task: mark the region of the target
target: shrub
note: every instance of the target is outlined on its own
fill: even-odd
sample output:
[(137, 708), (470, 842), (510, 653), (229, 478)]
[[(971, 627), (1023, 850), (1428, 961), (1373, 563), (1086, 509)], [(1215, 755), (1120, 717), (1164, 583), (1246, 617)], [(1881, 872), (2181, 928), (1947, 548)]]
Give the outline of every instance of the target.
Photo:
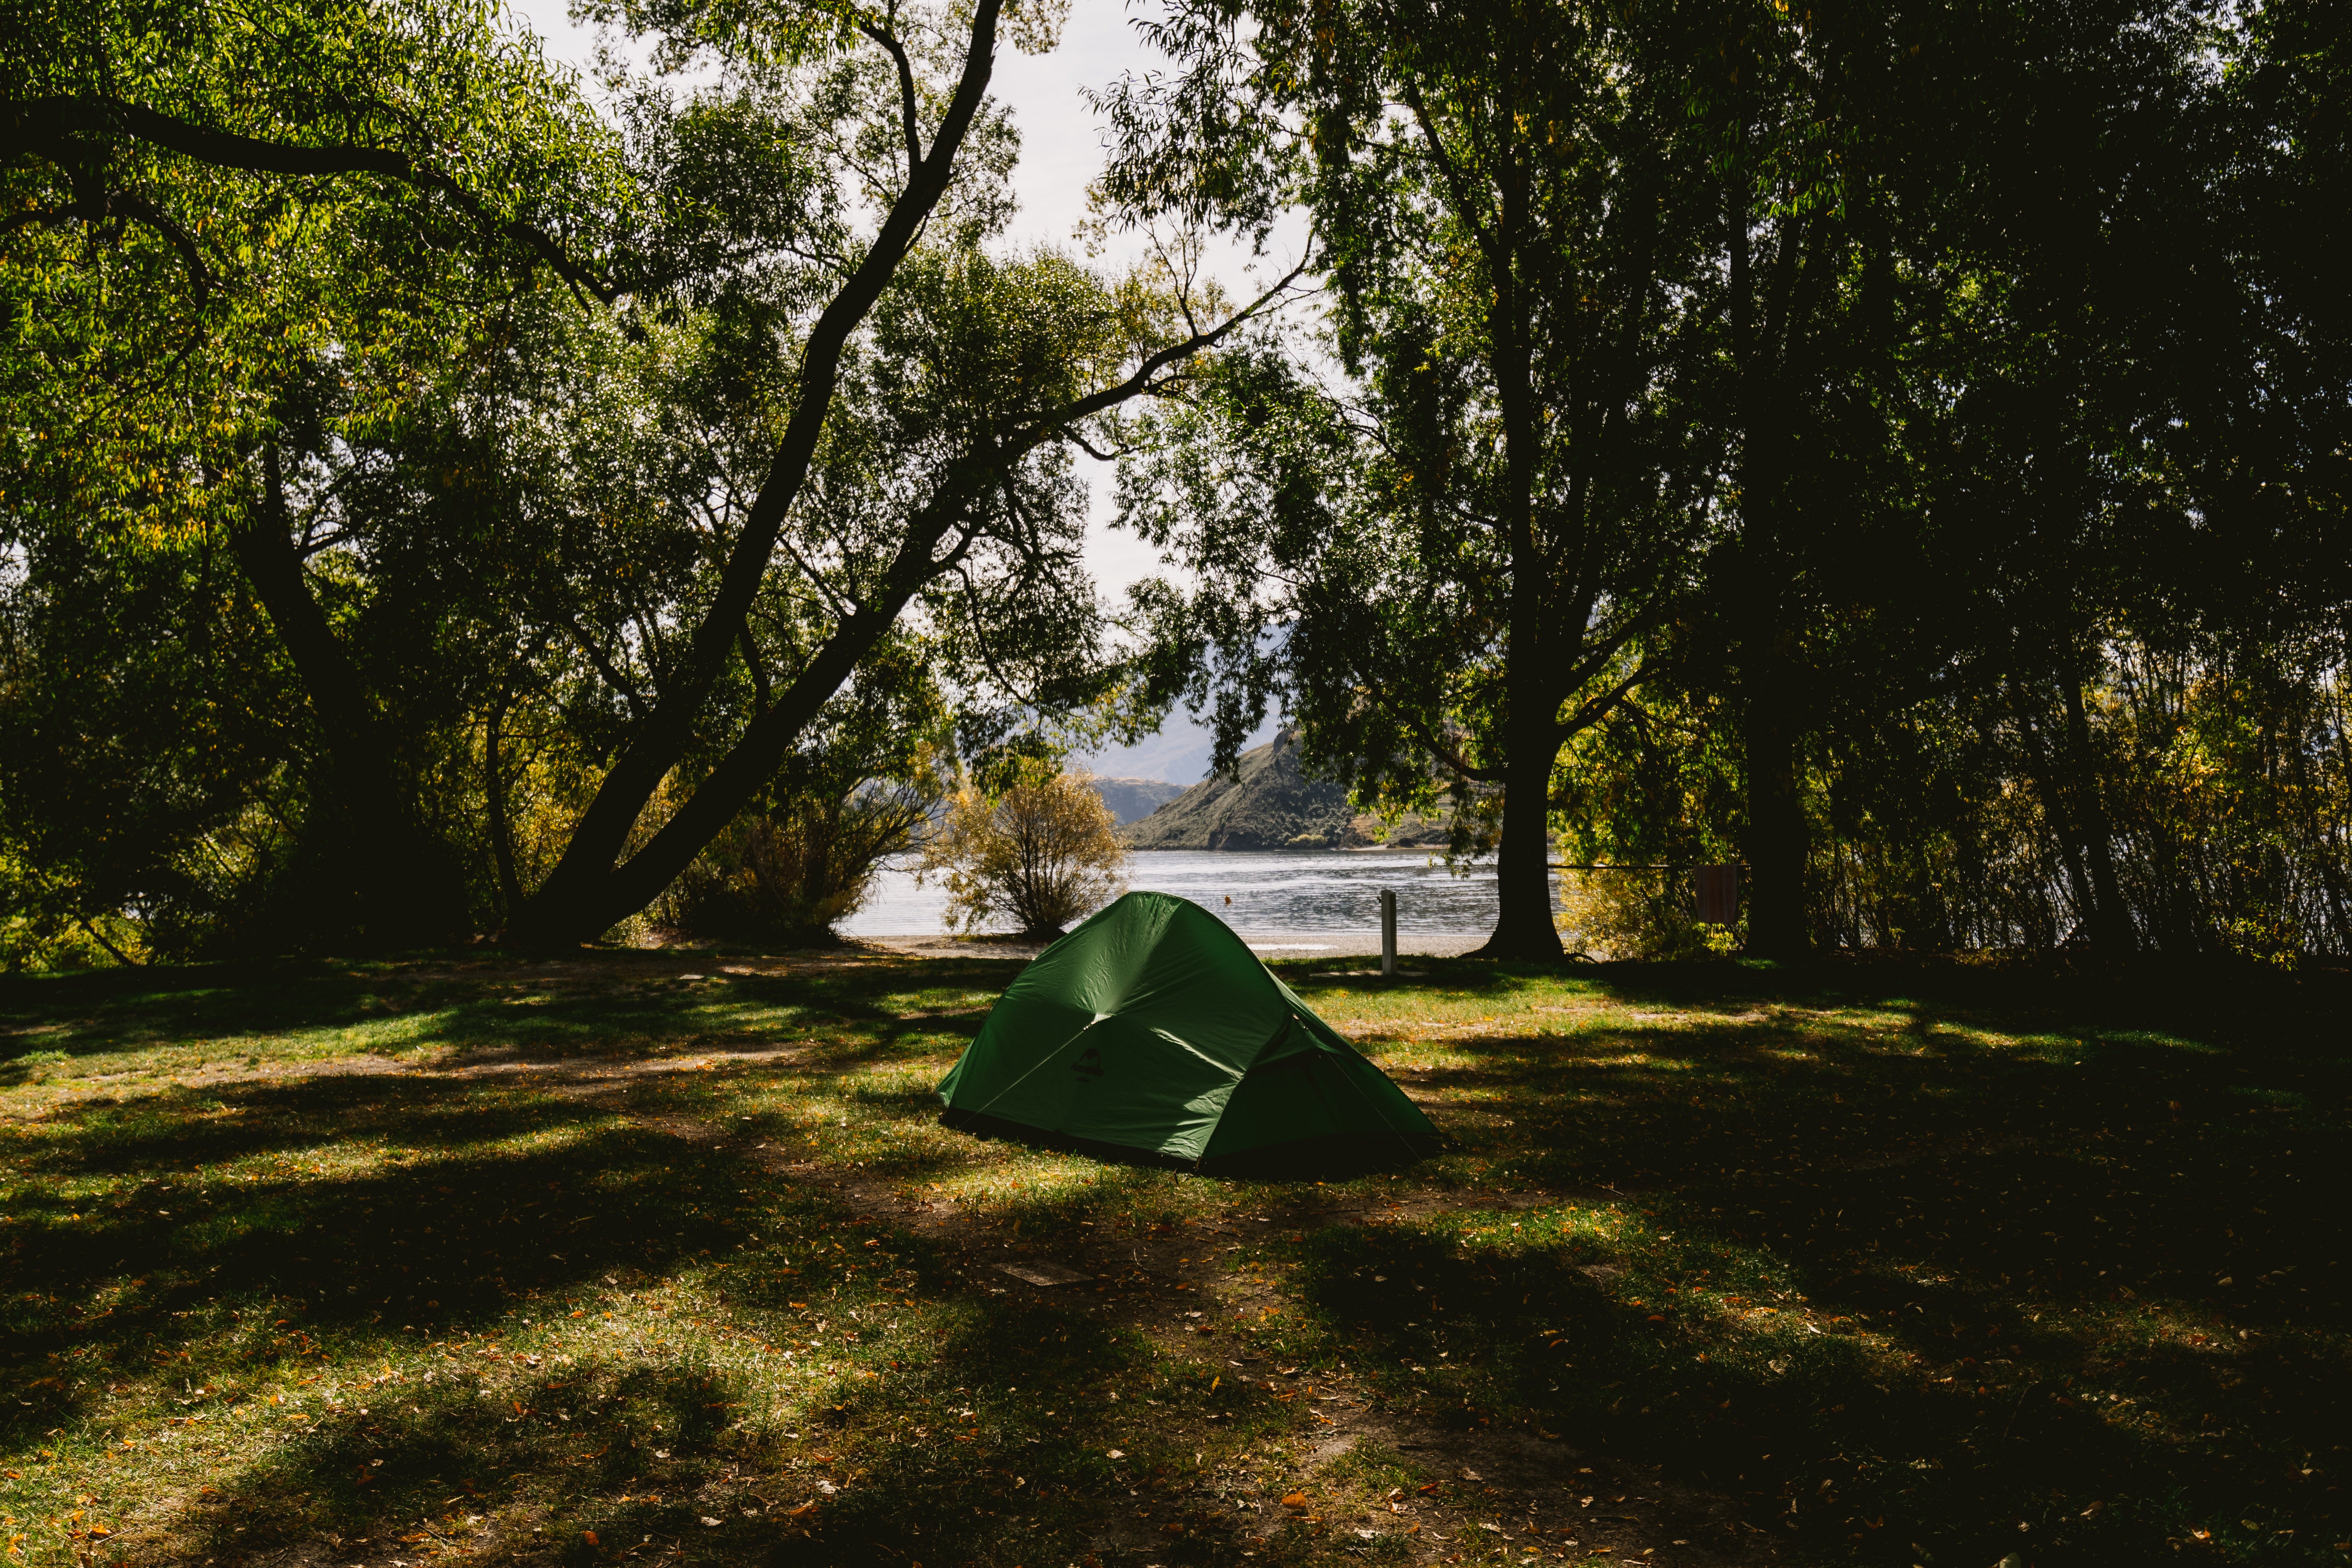
[(695, 937), (803, 941), (828, 935), (831, 926), (864, 903), (883, 859), (910, 847), (930, 811), (934, 796), (913, 784), (867, 784), (842, 797), (795, 800), (740, 817), (674, 882), (654, 911), (661, 923)]
[(1122, 893), (1129, 854), (1116, 837), (1116, 822), (1107, 804), (1084, 775), (1034, 766), (993, 798), (969, 784), (950, 797), (945, 819), (924, 850), (923, 875), (939, 877), (950, 893), (949, 920), (969, 933), (999, 918), (1009, 919), (1025, 936), (1057, 937), (1071, 923)]
[(1554, 919), (1568, 947), (1597, 959), (1677, 961), (1722, 957), (1737, 950), (1742, 937), (1735, 928), (1700, 921), (1695, 914), (1691, 872), (1684, 871), (1603, 871), (1570, 872), (1561, 878), (1561, 910)]

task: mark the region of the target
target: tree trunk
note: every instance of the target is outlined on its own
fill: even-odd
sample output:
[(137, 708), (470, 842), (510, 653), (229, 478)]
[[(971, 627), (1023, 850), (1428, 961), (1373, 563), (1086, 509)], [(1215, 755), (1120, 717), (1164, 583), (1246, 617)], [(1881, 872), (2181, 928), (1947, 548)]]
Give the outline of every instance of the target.
[(506, 782), (501, 756), (504, 720), (509, 705), (509, 690), (502, 685), (488, 716), (485, 744), (486, 790), (488, 825), (500, 891), (502, 915), (509, 918), (521, 902), (514, 850)]
[(2059, 850), (2062, 868), (2067, 878), (2070, 893), (2086, 931), (2093, 925), (2095, 895), (2079, 848), (2079, 830), (2032, 717), (2023, 681), (2012, 676), (2011, 683), (2027, 766)]
[(1811, 950), (1805, 902), (1808, 838), (1799, 783), (1797, 738), (1790, 693), (1783, 689), (1792, 674), (1775, 658), (1759, 670), (1753, 662), (1742, 668), (1745, 695), (1741, 728), (1746, 767), (1748, 830), (1745, 849), (1750, 883), (1746, 951), (1756, 956), (1786, 960), (1804, 957)]
[[(507, 941), (527, 949), (559, 950), (587, 941), (648, 904), (748, 805), (776, 772), (799, 735), (888, 631), (910, 599), (940, 568), (933, 559), (979, 481), (970, 475), (944, 484), (911, 525), (885, 579), (880, 602), (850, 613), (795, 677), (756, 718), (663, 827), (623, 863), (604, 866), (597, 876), (576, 875), (567, 883), (551, 875), (509, 920)], [(563, 864), (571, 864), (580, 847), (576, 834)]]
[(1495, 276), (1492, 363), (1503, 426), (1507, 488), (1506, 527), (1511, 560), (1503, 832), (1497, 849), (1498, 912), (1495, 930), (1477, 955), (1494, 958), (1557, 959), (1563, 950), (1550, 912), (1549, 784), (1559, 751), (1558, 694), (1550, 689), (1549, 564), (1537, 539), (1534, 516), (1535, 475), (1540, 439), (1535, 428), (1534, 398), (1527, 314), (1515, 269), (1526, 218), (1525, 173), (1507, 159), (1502, 171), (1498, 235), (1487, 257)]
[[(1757, 956), (1783, 960), (1800, 958), (1811, 950), (1805, 902), (1807, 841), (1798, 771), (1798, 661), (1789, 656), (1788, 602), (1794, 575), (1785, 557), (1777, 514), (1786, 471), (1780, 460), (1780, 392), (1768, 367), (1769, 334), (1756, 318), (1748, 191), (1743, 183), (1734, 187), (1728, 205), (1733, 355), (1740, 441), (1737, 466), (1740, 532), (1732, 591), (1740, 600), (1727, 610), (1739, 630), (1737, 649), (1739, 727), (1747, 788), (1745, 855), (1749, 888), (1746, 952)], [(1784, 248), (1796, 241), (1785, 231), (1779, 241)]]
[(2105, 955), (2127, 955), (2137, 951), (2138, 936), (2121, 892), (2113, 856), (2112, 829), (2099, 785), (2080, 682), (2069, 659), (2061, 672), (2067, 722), (2069, 758), (2076, 803), (2075, 817), (2084, 842), (2092, 884), (2092, 941), (2095, 950)]
[[(232, 532), (231, 546), (245, 576), (292, 661), (321, 737), (327, 763), (311, 780), (312, 802), (305, 829), (306, 849), (328, 867), (351, 903), (344, 921), (351, 934), (373, 944), (396, 945), (449, 941), (462, 935), (466, 925), (464, 899), (445, 847), (416, 827), (398, 784), (394, 760), (362, 681), (314, 598), (291, 538), (276, 447), (264, 447), (264, 501)], [(320, 936), (338, 935), (325, 911), (314, 911)]]
[(1489, 941), (1475, 952), (1478, 957), (1549, 961), (1559, 957), (1563, 948), (1553, 918), (1549, 826), (1549, 784), (1559, 749), (1553, 709), (1530, 691), (1524, 701), (1515, 700), (1508, 726), (1509, 749), (1505, 766), (1503, 826), (1496, 861), (1498, 919)]

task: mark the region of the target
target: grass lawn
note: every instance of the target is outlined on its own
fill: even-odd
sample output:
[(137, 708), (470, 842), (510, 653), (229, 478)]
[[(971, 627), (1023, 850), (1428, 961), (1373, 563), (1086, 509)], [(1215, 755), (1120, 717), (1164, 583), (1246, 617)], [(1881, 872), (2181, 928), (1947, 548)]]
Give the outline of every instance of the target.
[(845, 954), (607, 954), (548, 964), (478, 956), (117, 972), (0, 983), (0, 1549), (8, 1563), (836, 1563), (928, 1568), (1445, 1563), (2339, 1563), (2352, 1552), (2347, 1499), (2346, 1125), (2352, 1095), (2345, 977), (2098, 980), (1934, 964), (1530, 970), (1446, 962), (1398, 984), (1285, 975), (1422, 1101), (1454, 1147), (1406, 1173), (1327, 1183), (1213, 1181), (982, 1142), (939, 1128), (931, 1091), (1017, 963)]

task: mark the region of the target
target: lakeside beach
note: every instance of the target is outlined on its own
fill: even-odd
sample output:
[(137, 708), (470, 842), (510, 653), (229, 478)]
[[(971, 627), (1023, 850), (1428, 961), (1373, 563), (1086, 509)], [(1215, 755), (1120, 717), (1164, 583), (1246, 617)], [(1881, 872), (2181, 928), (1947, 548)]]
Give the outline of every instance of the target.
[[(1435, 956), (1465, 952), (1483, 943), (1492, 928), (1496, 904), (1496, 878), (1491, 863), (1452, 868), (1424, 849), (1339, 850), (1318, 849), (1254, 852), (1136, 851), (1128, 886), (1180, 895), (1214, 911), (1263, 955), (1307, 958), (1377, 953), (1380, 946), (1379, 894), (1385, 889), (1397, 892), (1399, 952)], [(912, 951), (955, 945), (946, 921), (946, 895), (938, 882), (919, 883), (910, 858), (885, 867), (872, 899), (837, 927), (843, 935)]]

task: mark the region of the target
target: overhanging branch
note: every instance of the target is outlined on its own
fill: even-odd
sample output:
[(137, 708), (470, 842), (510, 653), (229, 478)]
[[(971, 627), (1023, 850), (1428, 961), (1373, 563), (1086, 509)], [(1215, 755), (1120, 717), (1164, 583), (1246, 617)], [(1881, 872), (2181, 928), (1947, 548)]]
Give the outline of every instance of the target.
[[(55, 96), (0, 102), (0, 162), (13, 163), (28, 156), (52, 163), (81, 184), (117, 141), (137, 141), (213, 167), (318, 179), (368, 174), (441, 195), (490, 233), (518, 243), (572, 288), (610, 304), (623, 291), (589, 268), (572, 259), (555, 238), (529, 223), (498, 216), (482, 198), (444, 173), (397, 148), (343, 143), (314, 146), (265, 140), (202, 126), (135, 103), (102, 97)], [(82, 196), (76, 205), (143, 201), (122, 192)], [(152, 207), (135, 215), (170, 236), (178, 226)], [(192, 255), (194, 243), (181, 230), (173, 242)]]

